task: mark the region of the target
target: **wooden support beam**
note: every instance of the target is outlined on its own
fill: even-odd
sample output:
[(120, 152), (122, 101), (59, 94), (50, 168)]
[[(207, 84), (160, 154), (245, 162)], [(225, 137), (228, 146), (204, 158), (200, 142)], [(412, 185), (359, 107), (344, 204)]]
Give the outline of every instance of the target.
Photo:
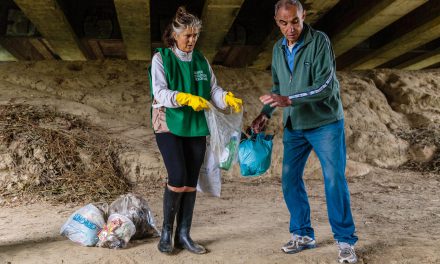
[(101, 40), (97, 40), (103, 56), (106, 58), (127, 59), (126, 54), (127, 54), (125, 48), (123, 41), (119, 39), (99, 39)]
[(78, 39), (75, 34), (68, 21), (56, 0), (13, 0), (25, 14), (30, 21), (35, 25), (38, 30), (47, 40), (51, 45), (58, 56), (64, 60), (86, 60), (86, 57), (83, 52)]
[(358, 70), (371, 69), (384, 66), (385, 68), (387, 63), (397, 59), (407, 53), (433, 41), (440, 37), (440, 1), (429, 1), (403, 17), (369, 38), (368, 42), (373, 50), (365, 56), (359, 57), (351, 61), (346, 65), (346, 69), (353, 69)]
[(102, 51), (101, 47), (99, 43), (99, 40), (93, 39), (87, 41), (90, 48), (96, 58), (96, 59), (101, 60), (105, 59), (105, 57)]
[(206, 0), (202, 13), (203, 26), (201, 35), (198, 41), (198, 49), (200, 49), (209, 61), (212, 61), (223, 42), (225, 37), (239, 12), (244, 0)]
[(4, 48), (0, 45), (0, 61), (17, 61), (18, 59), (10, 53)]
[(151, 58), (150, 14), (150, 0), (114, 0), (118, 18), (127, 54), (127, 58), (130, 60), (150, 60)]
[(440, 14), (437, 18), (430, 21), (405, 34), (399, 38), (395, 39), (387, 44), (378, 49), (360, 60), (349, 66), (349, 67), (357, 70), (370, 69), (375, 68), (411, 50), (427, 43), (439, 37), (440, 37)]
[[(257, 69), (264, 70), (271, 64), (272, 52), (273, 47), (276, 42), (282, 35), (279, 31), (278, 27), (274, 27), (273, 31), (270, 33), (262, 45), (262, 50), (255, 61), (252, 64), (251, 68), (255, 68)], [(306, 10), (306, 23), (310, 24), (314, 24), (320, 17), (336, 5), (340, 0), (307, 0), (303, 2), (305, 6), (309, 6)]]
[(30, 40), (34, 38), (24, 37), (0, 37), (0, 45), (18, 60), (44, 60), (43, 55), (31, 44)]
[(55, 59), (50, 49), (46, 45), (43, 41), (42, 39), (36, 38), (31, 38), (30, 37), (29, 42), (46, 60), (53, 60)]
[(423, 69), (436, 64), (440, 62), (440, 48), (438, 48), (432, 51), (416, 57), (401, 64), (396, 66), (396, 68), (407, 70), (418, 70)]
[(332, 37), (333, 48), (336, 56), (339, 56), (376, 33), (400, 18), (428, 1), (429, 0), (384, 0), (380, 1), (374, 1), (374, 6), (368, 8), (367, 12), (364, 12), (359, 16), (349, 25), (348, 25), (341, 31)]

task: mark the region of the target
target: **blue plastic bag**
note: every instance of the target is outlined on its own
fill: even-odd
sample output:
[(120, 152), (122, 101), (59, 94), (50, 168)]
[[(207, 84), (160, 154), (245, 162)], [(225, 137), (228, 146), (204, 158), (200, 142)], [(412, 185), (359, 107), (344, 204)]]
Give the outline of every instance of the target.
[(273, 142), (273, 135), (266, 135), (263, 133), (257, 133), (259, 134), (254, 134), (249, 138), (242, 141), (239, 146), (239, 157), (240, 169), (242, 176), (256, 176), (260, 175), (264, 173), (269, 169), (271, 162), (271, 158)]

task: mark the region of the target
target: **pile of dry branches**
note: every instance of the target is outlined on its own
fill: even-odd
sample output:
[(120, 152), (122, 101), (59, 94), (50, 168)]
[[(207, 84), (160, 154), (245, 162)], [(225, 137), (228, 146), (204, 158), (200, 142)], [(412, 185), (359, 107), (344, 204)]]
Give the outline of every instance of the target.
[(0, 105), (0, 195), (5, 199), (16, 197), (21, 198), (35, 197), (41, 199), (63, 202), (82, 202), (107, 200), (128, 191), (129, 186), (122, 174), (118, 159), (118, 153), (122, 148), (120, 144), (108, 137), (104, 131), (75, 116), (58, 112), (47, 106), (40, 106), (22, 105)]
[(430, 161), (426, 162), (419, 162), (412, 160), (410, 160), (402, 165), (400, 168), (405, 169), (416, 171), (425, 172), (430, 172), (440, 174), (440, 126), (434, 124), (428, 127), (418, 128), (413, 128), (409, 130), (403, 130), (395, 131), (395, 135), (409, 142), (411, 145), (436, 146), (437, 149), (433, 157)]

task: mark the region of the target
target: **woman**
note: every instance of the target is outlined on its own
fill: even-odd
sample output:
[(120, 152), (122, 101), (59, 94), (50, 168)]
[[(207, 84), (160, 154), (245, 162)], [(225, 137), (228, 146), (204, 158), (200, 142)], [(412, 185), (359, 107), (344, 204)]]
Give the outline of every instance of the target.
[(170, 254), (173, 250), (172, 239), (174, 221), (177, 217), (177, 224), (174, 242), (175, 248), (184, 248), (193, 253), (202, 254), (207, 252), (204, 247), (194, 242), (189, 235), (190, 231), (196, 195), (196, 188), (199, 172), (204, 159), (206, 147), (206, 137), (209, 133), (203, 109), (209, 108), (207, 103), (210, 99), (214, 105), (223, 109), (230, 105), (236, 113), (241, 111), (242, 100), (234, 97), (233, 93), (227, 92), (217, 85), (217, 81), (207, 60), (200, 52), (194, 49), (201, 27), (201, 21), (195, 16), (187, 12), (184, 7), (179, 7), (175, 16), (163, 35), (163, 40), (168, 48), (162, 48), (153, 56), (150, 75), (153, 98), (152, 114), (153, 128), (155, 132), (157, 144), (162, 155), (168, 174), (168, 179), (164, 194), (163, 207), (163, 224), (161, 238), (158, 247), (159, 251)]

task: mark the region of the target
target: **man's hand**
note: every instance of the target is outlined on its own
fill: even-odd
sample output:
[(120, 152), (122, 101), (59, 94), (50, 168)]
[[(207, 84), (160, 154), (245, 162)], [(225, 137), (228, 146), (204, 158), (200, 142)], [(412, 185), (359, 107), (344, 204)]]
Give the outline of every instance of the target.
[(270, 104), (271, 107), (286, 107), (291, 106), (292, 103), (288, 96), (283, 96), (275, 94), (266, 94), (268, 95), (264, 95), (259, 98), (262, 103), (265, 104)]
[(259, 133), (264, 130), (265, 127), (269, 119), (266, 114), (262, 113), (260, 113), (260, 115), (256, 117), (253, 121), (251, 125), (251, 127), (254, 132), (255, 133)]

